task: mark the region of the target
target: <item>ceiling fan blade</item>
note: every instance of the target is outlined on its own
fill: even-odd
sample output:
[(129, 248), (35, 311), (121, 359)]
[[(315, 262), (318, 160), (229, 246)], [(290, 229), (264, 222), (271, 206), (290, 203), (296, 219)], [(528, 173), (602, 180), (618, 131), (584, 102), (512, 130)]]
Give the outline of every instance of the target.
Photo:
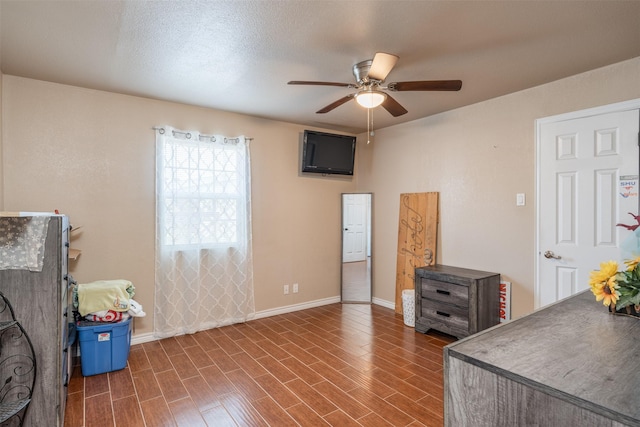
[(347, 83), (333, 82), (311, 81), (289, 81), (288, 84), (291, 85), (313, 85), (330, 86), (347, 87), (351, 87), (354, 85)]
[(398, 56), (381, 52), (375, 53), (375, 55), (368, 73), (368, 78), (371, 80), (376, 80), (381, 82), (385, 80), (388, 75), (395, 65), (399, 58)]
[(395, 117), (397, 117), (407, 113), (408, 111), (393, 98), (387, 94), (385, 101), (380, 105), (384, 108), (391, 114)]
[(386, 87), (391, 91), (457, 91), (461, 89), (462, 85), (462, 80), (433, 80), (431, 81), (420, 81), (398, 82), (391, 83)]
[(316, 112), (317, 113), (321, 114), (326, 113), (340, 106), (355, 97), (355, 94), (350, 94), (328, 105), (321, 109)]

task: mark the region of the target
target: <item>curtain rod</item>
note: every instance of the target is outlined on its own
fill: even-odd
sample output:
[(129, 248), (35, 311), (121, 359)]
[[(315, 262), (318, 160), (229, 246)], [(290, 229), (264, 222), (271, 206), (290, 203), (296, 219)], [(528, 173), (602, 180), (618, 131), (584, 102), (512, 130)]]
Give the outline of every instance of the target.
[[(191, 139), (191, 133), (177, 130), (172, 130), (173, 134), (180, 134), (185, 135), (187, 139)], [(209, 139), (213, 142), (217, 141), (215, 135), (200, 134), (200, 138)], [(229, 141), (229, 142), (233, 141), (238, 142), (239, 138), (225, 138), (225, 142)], [(151, 129), (155, 130), (159, 130), (161, 134), (165, 131), (163, 127), (154, 127)], [(250, 137), (245, 137), (245, 140), (249, 141), (253, 141), (254, 138)]]

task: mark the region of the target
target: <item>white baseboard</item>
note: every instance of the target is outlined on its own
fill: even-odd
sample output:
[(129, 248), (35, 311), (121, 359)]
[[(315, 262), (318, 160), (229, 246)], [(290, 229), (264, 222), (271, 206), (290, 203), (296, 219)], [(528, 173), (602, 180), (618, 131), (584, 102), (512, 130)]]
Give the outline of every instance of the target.
[(393, 302), (374, 297), (373, 299), (372, 297), (372, 303), (378, 305), (394, 310), (395, 310), (395, 302)]
[(340, 297), (338, 296), (317, 300), (299, 304), (290, 305), (273, 309), (265, 310), (256, 312), (254, 319), (257, 319), (269, 317), (277, 315), (289, 313), (302, 310), (336, 303), (340, 303)]
[(154, 337), (153, 333), (144, 333), (146, 334), (141, 334), (133, 335), (131, 339), (131, 345), (142, 344), (147, 342), (151, 342), (156, 340), (158, 339)]
[[(317, 300), (299, 304), (290, 305), (282, 307), (260, 311), (255, 313), (255, 316), (250, 320), (265, 318), (273, 316), (322, 306), (341, 302), (340, 296), (333, 297)], [(146, 333), (133, 335), (131, 339), (131, 345), (141, 344), (157, 340), (153, 333)], [(377, 298), (372, 298), (372, 304), (380, 305), (391, 309), (395, 309), (395, 303)]]

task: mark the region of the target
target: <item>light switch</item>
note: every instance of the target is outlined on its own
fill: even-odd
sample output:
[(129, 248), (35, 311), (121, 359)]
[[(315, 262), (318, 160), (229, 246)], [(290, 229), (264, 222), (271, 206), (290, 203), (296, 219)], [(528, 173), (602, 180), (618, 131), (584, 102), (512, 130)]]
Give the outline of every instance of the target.
[(525, 193), (517, 193), (516, 198), (516, 205), (519, 206), (525, 206), (526, 202), (525, 197)]

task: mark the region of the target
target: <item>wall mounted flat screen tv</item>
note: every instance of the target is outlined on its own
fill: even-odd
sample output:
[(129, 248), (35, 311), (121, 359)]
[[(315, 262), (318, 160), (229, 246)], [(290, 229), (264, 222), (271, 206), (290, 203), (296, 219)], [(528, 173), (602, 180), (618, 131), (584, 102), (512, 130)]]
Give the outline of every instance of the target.
[(308, 130), (305, 130), (303, 139), (302, 172), (306, 172), (326, 174), (330, 174), (353, 175), (355, 154), (356, 140), (355, 136), (340, 135)]

